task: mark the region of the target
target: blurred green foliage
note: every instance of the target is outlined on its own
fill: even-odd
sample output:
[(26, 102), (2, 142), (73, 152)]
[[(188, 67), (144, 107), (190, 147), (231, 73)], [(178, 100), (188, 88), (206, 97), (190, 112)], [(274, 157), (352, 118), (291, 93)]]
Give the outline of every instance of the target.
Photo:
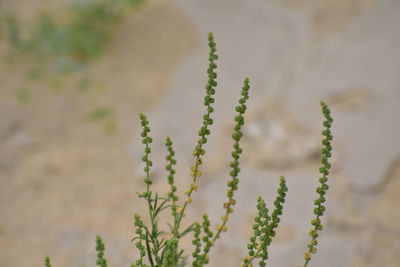
[(18, 21), (14, 15), (10, 14), (6, 16), (5, 15), (4, 22), (5, 20), (5, 25), (8, 30), (8, 35), (9, 41), (11, 44), (13, 46), (17, 48), (21, 47), (20, 46), (20, 36), (19, 25)]
[(99, 107), (92, 110), (87, 113), (86, 117), (88, 121), (98, 121), (103, 122), (103, 127), (104, 131), (108, 133), (112, 133), (116, 130), (117, 126), (117, 122), (115, 113), (113, 108), (111, 107)]
[(20, 33), (21, 23), (15, 15), (11, 14), (6, 15), (4, 19), (8, 35), (9, 43), (19, 52), (30, 55), (41, 61), (46, 60), (54, 60), (58, 70), (65, 71), (69, 71), (77, 69), (72, 64), (84, 63), (97, 58), (103, 54), (105, 45), (117, 23), (131, 10), (139, 5), (144, 0), (109, 0), (97, 1), (93, 0), (91, 1), (79, 2), (71, 5), (68, 11), (71, 15), (69, 20), (65, 22), (59, 22), (50, 13), (41, 13), (36, 20), (32, 22), (32, 26), (29, 30), (26, 38), (22, 38)]
[(110, 107), (99, 107), (89, 112), (87, 116), (88, 120), (93, 121), (107, 119), (111, 118), (113, 115), (113, 109)]
[[(89, 91), (93, 83), (87, 72), (88, 64), (104, 54), (106, 45), (118, 23), (145, 0), (78, 0), (59, 10), (42, 12), (28, 24), (20, 20), (17, 15), (2, 8), (0, 10), (0, 42), (6, 42), (10, 49), (4, 58), (6, 63), (12, 66), (22, 63), (27, 67), (25, 82), (21, 89), (16, 90), (16, 99), (23, 104), (28, 104), (32, 99), (32, 94), (30, 88), (32, 84), (48, 79), (46, 83), (53, 92), (61, 92), (65, 90), (67, 79), (73, 79), (76, 90), (80, 92)], [(113, 132), (117, 127), (116, 117), (112, 107), (96, 107), (85, 116), (90, 121), (102, 121), (105, 131)], [(76, 73), (80, 75), (64, 75)]]
[(82, 92), (89, 90), (91, 86), (91, 80), (86, 76), (82, 77), (82, 78), (78, 80), (77, 85), (77, 89)]
[(28, 89), (24, 88), (22, 88), (17, 91), (17, 98), (20, 103), (24, 104), (28, 104), (30, 102), (31, 98), (31, 93)]

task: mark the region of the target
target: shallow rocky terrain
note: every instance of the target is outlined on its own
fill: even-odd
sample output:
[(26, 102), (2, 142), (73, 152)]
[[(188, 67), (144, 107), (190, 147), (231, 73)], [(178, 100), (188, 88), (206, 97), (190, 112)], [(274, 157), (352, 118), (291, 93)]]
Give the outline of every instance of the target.
[[(215, 224), (221, 215), (227, 181), (234, 105), (239, 96), (243, 78), (248, 75), (252, 85), (243, 141), (244, 148), (240, 187), (237, 197), (238, 204), (229, 226), (230, 230), (221, 240), (213, 254), (210, 266), (238, 266), (243, 256), (255, 213), (256, 196), (262, 195), (272, 204), (281, 174), (287, 178), (289, 190), (281, 224), (270, 251), (269, 266), (281, 267), (301, 265), (307, 242), (318, 175), (321, 121), (319, 101), (324, 100), (330, 105), (334, 119), (334, 150), (326, 214), (318, 252), (309, 266), (360, 267), (400, 266), (400, 212), (396, 205), (400, 200), (400, 127), (398, 121), (400, 110), (400, 52), (400, 2), (396, 0), (300, 0), (215, 0), (149, 0), (116, 29), (104, 56), (88, 67), (93, 89), (83, 92), (76, 90), (77, 76), (65, 77), (65, 90), (58, 93), (52, 91), (45, 77), (38, 82), (27, 79), (28, 63), (22, 61), (12, 67), (4, 61), (0, 66), (0, 266), (41, 266), (44, 255), (50, 255), (54, 266), (95, 266), (94, 238), (99, 233), (105, 240), (110, 266), (128, 266), (137, 254), (131, 241), (133, 234), (133, 212), (145, 213), (144, 203), (137, 199), (136, 192), (144, 190), (137, 114), (141, 112), (148, 114), (152, 127), (155, 188), (165, 192), (164, 167), (164, 137), (171, 136), (174, 141), (178, 160), (177, 177), (182, 193), (188, 183), (189, 169), (193, 162), (191, 155), (203, 111), (202, 97), (206, 80), (207, 50), (207, 32), (214, 32), (219, 54), (215, 120), (204, 161), (199, 192), (195, 196), (187, 219), (197, 219), (200, 214), (207, 212)], [(28, 22), (49, 1), (57, 8), (56, 1), (29, 0), (24, 2), (5, 0), (2, 6), (18, 13)], [(113, 106), (116, 119), (115, 131), (104, 131), (102, 124), (86, 120), (84, 115), (97, 106)], [(17, 101), (16, 90), (23, 87), (32, 88), (32, 100), (24, 104)], [(7, 48), (1, 41), (0, 52), (3, 59), (7, 54)]]

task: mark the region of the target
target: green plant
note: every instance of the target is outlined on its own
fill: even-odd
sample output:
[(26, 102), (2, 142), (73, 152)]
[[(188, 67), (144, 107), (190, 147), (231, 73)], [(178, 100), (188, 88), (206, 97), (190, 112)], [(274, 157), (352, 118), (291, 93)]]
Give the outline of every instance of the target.
[[(137, 194), (147, 203), (150, 222), (147, 226), (138, 213), (134, 215), (135, 236), (132, 240), (139, 251), (138, 258), (130, 267), (180, 267), (188, 264), (188, 256), (192, 257), (191, 263), (192, 267), (200, 267), (209, 263), (209, 253), (223, 233), (228, 230), (227, 224), (236, 204), (235, 193), (238, 189), (239, 183), (238, 175), (240, 171), (240, 156), (243, 151), (240, 144), (244, 122), (244, 115), (247, 109), (246, 102), (249, 98), (250, 83), (248, 78), (244, 78), (244, 83), (236, 109), (235, 123), (232, 136), (233, 141), (232, 160), (230, 164), (230, 179), (227, 184), (226, 200), (222, 205), (224, 210), (220, 223), (216, 224), (215, 230), (212, 231), (211, 222), (207, 214), (203, 215), (201, 221), (196, 221), (183, 228), (182, 223), (185, 216), (185, 211), (192, 202), (192, 196), (199, 187), (198, 179), (201, 175), (200, 167), (203, 161), (207, 139), (211, 132), (210, 127), (213, 123), (212, 117), (215, 91), (217, 85), (216, 62), (218, 58), (213, 36), (210, 32), (208, 38), (210, 51), (209, 55), (208, 78), (204, 100), (205, 112), (203, 116), (203, 122), (198, 132), (198, 139), (193, 152), (194, 163), (191, 169), (191, 180), (189, 188), (184, 192), (184, 198), (180, 203), (175, 184), (175, 171), (176, 159), (171, 138), (167, 136), (165, 144), (167, 152), (166, 161), (167, 180), (170, 190), (165, 196), (161, 196), (157, 193), (152, 191), (153, 180), (151, 176), (151, 170), (153, 163), (150, 158), (152, 152), (149, 122), (145, 114), (140, 114), (140, 118), (142, 129), (141, 135), (144, 146), (144, 154), (142, 158), (144, 165), (146, 191)], [(269, 212), (265, 200), (260, 196), (257, 201), (257, 207), (258, 213), (254, 220), (253, 233), (247, 246), (248, 254), (241, 262), (241, 267), (249, 267), (258, 262), (259, 266), (265, 266), (268, 258), (268, 249), (275, 235), (282, 214), (287, 188), (285, 178), (281, 176), (273, 211)], [(322, 166), (319, 170), (322, 176), (319, 180), (320, 185), (316, 190), (318, 197), (314, 202), (315, 206), (314, 213), (316, 217), (311, 222), (313, 228), (310, 232), (311, 241), (305, 254), (303, 267), (307, 267), (311, 257), (316, 251), (318, 232), (322, 230), (321, 218), (325, 210), (324, 204), (326, 192), (328, 188), (327, 182), (330, 166), (328, 161), (331, 155), (331, 144), (332, 136), (330, 130), (332, 119), (327, 105), (321, 101), (322, 112), (325, 118), (323, 124), (325, 128), (322, 132), (324, 136), (321, 161)], [(101, 238), (96, 237), (97, 263), (100, 267), (107, 267), (107, 262), (104, 256), (105, 247)], [(180, 245), (181, 239), (189, 234), (193, 234), (192, 243), (194, 247), (192, 252), (189, 256)], [(171, 220), (168, 224), (169, 230), (163, 229), (160, 223), (161, 219), (160, 215), (168, 210), (171, 215)], [(46, 267), (50, 266), (50, 261), (46, 257)]]

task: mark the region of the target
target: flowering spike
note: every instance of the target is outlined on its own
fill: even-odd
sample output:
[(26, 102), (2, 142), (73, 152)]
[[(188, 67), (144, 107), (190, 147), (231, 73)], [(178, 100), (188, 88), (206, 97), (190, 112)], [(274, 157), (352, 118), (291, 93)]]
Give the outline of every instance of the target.
[(270, 217), (263, 197), (259, 197), (257, 201), (258, 202), (257, 206), (258, 214), (255, 218), (255, 222), (253, 225), (253, 235), (250, 239), (250, 243), (247, 245), (248, 251), (248, 256), (243, 259), (241, 266), (246, 267), (252, 266), (252, 261), (255, 259), (260, 259), (259, 266), (266, 266), (266, 262), (268, 258), (268, 248), (272, 241), (272, 239), (275, 235), (275, 230), (279, 223), (283, 208), (282, 204), (284, 203), (287, 190), (287, 188), (285, 179), (282, 175), (280, 178), (280, 185), (277, 191), (278, 194), (274, 202), (275, 208)]
[(322, 166), (319, 170), (322, 176), (319, 178), (320, 186), (316, 190), (319, 197), (314, 201), (315, 207), (313, 211), (316, 216), (311, 222), (313, 228), (310, 232), (311, 242), (307, 245), (308, 249), (305, 253), (304, 258), (305, 262), (303, 267), (306, 267), (311, 259), (312, 255), (316, 253), (317, 249), (316, 247), (318, 243), (316, 238), (319, 236), (318, 231), (321, 231), (323, 228), (320, 218), (324, 215), (325, 207), (323, 204), (326, 200), (325, 198), (326, 192), (329, 188), (327, 184), (329, 171), (331, 164), (329, 163), (329, 159), (331, 156), (331, 149), (332, 151), (331, 142), (333, 138), (330, 130), (333, 120), (330, 115), (330, 111), (328, 107), (325, 103), (321, 101), (321, 107), (323, 115), (325, 119), (323, 123), (324, 129), (322, 132), (324, 138), (322, 141), (323, 148), (321, 150), (322, 156), (321, 160)]
[(100, 236), (97, 236), (96, 239), (96, 243), (97, 259), (96, 264), (101, 267), (107, 267), (107, 260), (104, 258), (105, 246)]
[(174, 239), (167, 240), (165, 244), (165, 250), (162, 261), (162, 266), (177, 266), (179, 261), (178, 244), (178, 239), (176, 238), (172, 238)]
[(170, 186), (170, 192), (168, 193), (168, 197), (172, 202), (171, 207), (172, 215), (174, 219), (176, 222), (177, 210), (178, 207), (176, 203), (178, 200), (178, 196), (176, 195), (177, 187), (175, 186), (174, 175), (176, 171), (172, 166), (176, 165), (176, 161), (174, 157), (175, 153), (173, 149), (173, 145), (172, 141), (170, 137), (166, 137), (166, 143), (165, 143), (168, 153), (169, 154), (165, 157), (168, 163), (166, 166), (166, 170), (167, 170), (169, 175), (168, 175), (167, 179)]
[(50, 260), (50, 259), (47, 255), (45, 258), (45, 267), (52, 267)]
[(136, 228), (135, 232), (137, 236), (136, 237), (132, 239), (132, 241), (136, 241), (135, 244), (139, 251), (140, 257), (135, 263), (134, 266), (142, 267), (143, 265), (143, 260), (146, 255), (146, 248), (144, 245), (146, 239), (146, 235), (145, 226), (140, 217), (137, 213), (134, 216), (134, 224)]
[[(198, 167), (203, 163), (201, 158), (205, 153), (203, 146), (208, 142), (207, 137), (211, 132), (209, 126), (213, 124), (213, 120), (210, 115), (213, 113), (214, 109), (212, 105), (215, 100), (213, 96), (216, 92), (217, 80), (216, 82), (217, 74), (215, 70), (217, 67), (216, 60), (218, 59), (218, 55), (216, 53), (216, 44), (212, 33), (209, 33), (208, 37), (209, 55), (209, 63), (207, 71), (208, 77), (208, 81), (205, 87), (206, 91), (206, 95), (204, 98), (204, 105), (206, 109), (206, 112), (203, 116), (203, 122), (198, 132), (199, 138), (193, 152), (193, 156), (195, 157), (195, 164), (191, 168), (192, 184), (196, 184), (197, 189), (197, 179), (201, 176), (201, 172)], [(191, 199), (192, 194), (195, 189), (191, 186), (187, 191), (187, 197), (185, 202), (179, 215), (173, 231), (178, 231), (180, 224), (186, 208), (189, 203), (191, 203), (192, 197)]]
[(201, 252), (201, 237), (200, 239), (201, 231), (201, 227), (199, 223), (195, 223), (194, 228), (194, 238), (192, 241), (192, 243), (195, 247), (194, 252), (193, 250), (192, 256), (194, 259), (193, 263), (192, 261), (192, 266), (195, 267), (199, 267), (203, 265), (203, 260)]
[(144, 170), (146, 174), (146, 177), (144, 181), (147, 186), (147, 191), (149, 191), (149, 187), (153, 182), (151, 178), (150, 177), (150, 169), (152, 165), (152, 161), (148, 158), (151, 152), (150, 144), (152, 143), (152, 138), (148, 136), (149, 131), (150, 133), (149, 122), (144, 114), (140, 114), (139, 117), (141, 121), (141, 124), (143, 128), (141, 135), (142, 137), (142, 142), (145, 146), (144, 155), (142, 158), (142, 160), (145, 164)]
[(232, 160), (230, 164), (231, 169), (230, 172), (231, 180), (227, 183), (228, 187), (227, 195), (228, 199), (223, 205), (223, 207), (225, 210), (225, 214), (221, 218), (221, 224), (217, 226), (217, 232), (214, 237), (213, 242), (220, 237), (221, 232), (226, 232), (227, 228), (226, 224), (227, 224), (229, 218), (229, 214), (233, 212), (232, 206), (234, 206), (236, 202), (234, 198), (234, 192), (238, 190), (239, 181), (238, 177), (239, 171), (240, 173), (239, 162), (240, 156), (243, 151), (239, 143), (241, 139), (242, 135), (241, 130), (244, 124), (244, 115), (247, 108), (246, 103), (249, 98), (250, 82), (249, 78), (246, 77), (241, 91), (241, 96), (235, 109), (237, 113), (234, 119), (236, 123), (234, 127), (234, 133), (232, 134), (232, 138), (234, 141), (232, 154)]

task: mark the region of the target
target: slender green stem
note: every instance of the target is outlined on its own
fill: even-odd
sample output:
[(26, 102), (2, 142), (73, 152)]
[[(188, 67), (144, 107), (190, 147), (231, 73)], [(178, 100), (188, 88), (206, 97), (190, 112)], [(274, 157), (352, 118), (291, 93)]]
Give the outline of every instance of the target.
[(236, 108), (237, 114), (235, 117), (236, 124), (234, 128), (234, 133), (232, 134), (232, 138), (234, 141), (233, 150), (231, 154), (232, 156), (232, 161), (230, 164), (231, 169), (230, 173), (231, 179), (227, 184), (229, 189), (226, 194), (228, 199), (224, 204), (225, 213), (221, 218), (222, 224), (217, 225), (217, 232), (212, 240), (212, 244), (213, 243), (220, 238), (221, 233), (227, 231), (227, 227), (226, 225), (229, 219), (229, 215), (234, 212), (232, 206), (236, 205), (236, 201), (234, 198), (234, 194), (238, 189), (239, 182), (238, 175), (240, 171), (239, 164), (240, 155), (243, 151), (239, 144), (242, 136), (241, 128), (243, 127), (244, 123), (244, 115), (247, 108), (245, 104), (249, 98), (249, 94), (250, 84), (249, 78), (245, 78), (243, 87), (241, 92), (242, 98), (239, 99), (239, 104)]
[[(166, 169), (169, 173), (168, 178), (167, 176), (168, 183), (170, 186), (170, 192), (168, 193), (168, 197), (172, 202), (171, 208), (173, 220), (173, 225), (175, 226), (177, 222), (177, 202), (179, 198), (176, 194), (177, 188), (174, 183), (174, 177), (175, 171), (173, 167), (176, 163), (176, 161), (174, 157), (175, 153), (172, 146), (173, 145), (172, 141), (170, 137), (168, 137), (167, 136), (165, 145), (166, 145), (168, 152), (168, 156), (167, 154), (166, 159), (168, 163), (166, 167)], [(177, 231), (173, 231), (172, 233), (175, 238), (178, 238), (178, 234)]]
[(204, 106), (206, 107), (207, 111), (203, 118), (203, 124), (200, 128), (198, 133), (199, 137), (197, 144), (192, 154), (195, 156), (195, 164), (191, 167), (191, 171), (192, 181), (189, 189), (185, 192), (186, 198), (184, 203), (182, 207), (178, 209), (178, 213), (176, 223), (174, 226), (173, 231), (179, 233), (179, 229), (186, 210), (188, 204), (192, 202), (192, 195), (194, 191), (198, 190), (198, 185), (197, 181), (201, 174), (199, 167), (202, 163), (202, 157), (205, 153), (203, 147), (207, 142), (207, 137), (210, 133), (209, 126), (213, 124), (213, 119), (210, 117), (214, 109), (211, 105), (215, 102), (213, 96), (215, 93), (215, 89), (217, 85), (216, 79), (218, 74), (214, 71), (217, 67), (215, 62), (218, 58), (218, 55), (216, 53), (216, 44), (212, 33), (209, 33), (208, 39), (208, 43), (210, 51), (209, 54), (209, 64), (207, 72), (208, 74), (208, 82), (206, 86), (206, 95), (204, 98)]
[(322, 157), (321, 160), (322, 166), (319, 170), (322, 176), (319, 178), (320, 186), (316, 190), (318, 197), (314, 202), (315, 207), (313, 211), (316, 216), (311, 222), (313, 228), (310, 232), (311, 241), (307, 246), (308, 248), (304, 255), (304, 259), (305, 261), (303, 267), (307, 267), (307, 266), (311, 259), (312, 255), (317, 252), (317, 248), (319, 232), (324, 228), (321, 222), (321, 218), (324, 214), (325, 210), (324, 202), (326, 201), (325, 197), (326, 193), (329, 188), (328, 184), (327, 184), (330, 166), (329, 159), (331, 156), (331, 149), (332, 151), (331, 142), (333, 138), (330, 130), (333, 120), (330, 115), (330, 111), (327, 105), (323, 102), (321, 102), (321, 107), (323, 115), (325, 119), (323, 125), (325, 129), (322, 131), (322, 135), (325, 137), (322, 141), (323, 148), (321, 150)]

